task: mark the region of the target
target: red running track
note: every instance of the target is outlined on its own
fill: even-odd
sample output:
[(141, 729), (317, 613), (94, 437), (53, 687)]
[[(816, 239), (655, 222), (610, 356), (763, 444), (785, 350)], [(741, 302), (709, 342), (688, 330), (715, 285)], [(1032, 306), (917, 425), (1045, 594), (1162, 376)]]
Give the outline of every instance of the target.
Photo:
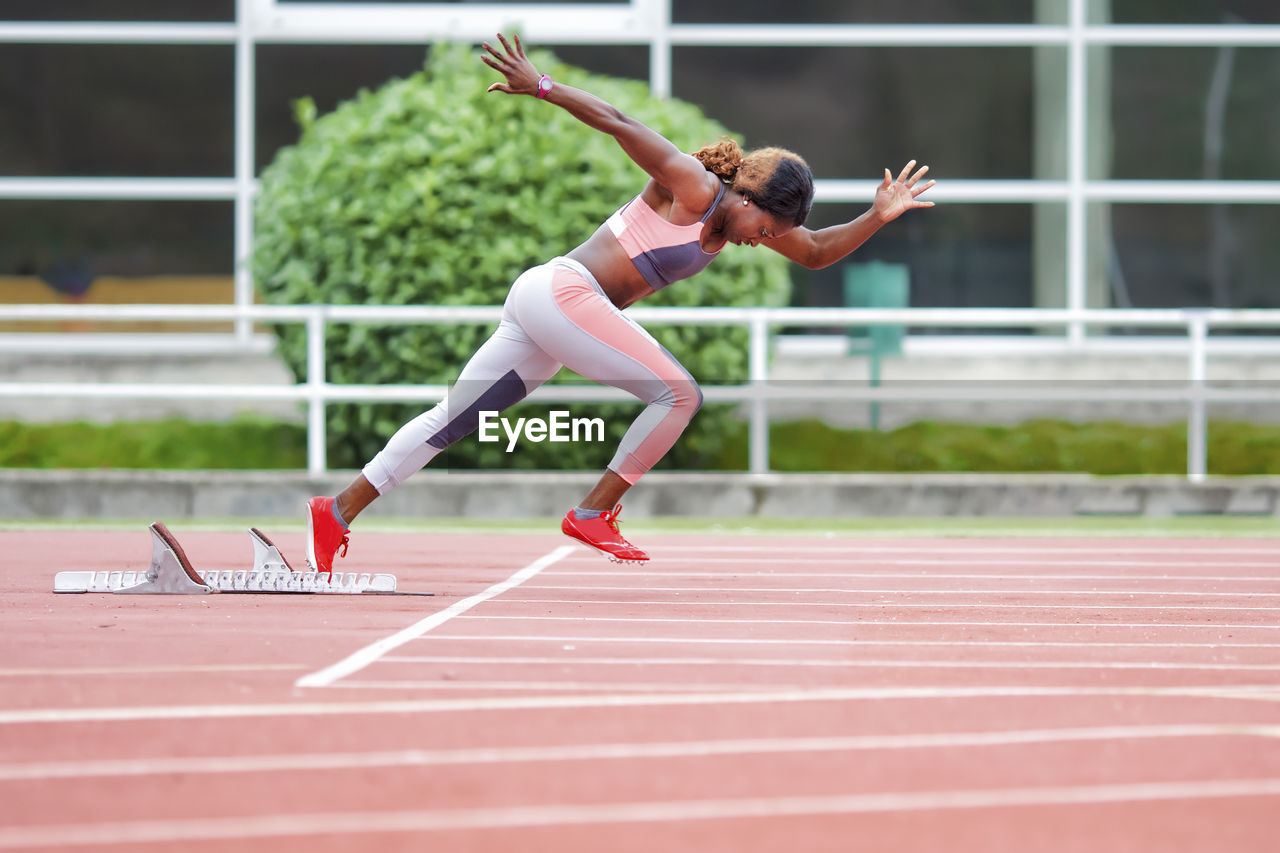
[[(53, 573), (62, 569), (145, 569), (151, 552), (148, 532), (4, 532), (0, 584), (0, 849), (230, 850), (638, 851), (1232, 851), (1276, 849), (1280, 786), (1280, 540), (880, 539), (671, 535), (644, 539), (655, 559), (649, 567), (620, 567), (547, 536), (356, 535), (340, 570), (395, 572), (403, 590), (434, 590), (436, 597), (250, 595), (138, 597), (52, 594)], [(197, 569), (245, 569), (252, 555), (244, 534), (188, 533), (173, 528)], [(302, 536), (272, 536), (297, 561)]]

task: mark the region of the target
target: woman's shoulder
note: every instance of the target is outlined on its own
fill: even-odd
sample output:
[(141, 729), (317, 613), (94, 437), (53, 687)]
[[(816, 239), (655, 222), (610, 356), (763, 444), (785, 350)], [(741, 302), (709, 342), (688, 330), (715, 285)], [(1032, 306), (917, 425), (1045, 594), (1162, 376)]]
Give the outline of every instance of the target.
[(671, 188), (664, 186), (653, 179), (648, 180), (639, 197), (651, 208), (664, 218), (679, 224), (689, 224), (702, 218), (719, 197), (724, 186), (721, 180), (710, 171), (703, 170), (706, 179), (694, 188), (694, 182), (682, 188), (678, 196)]

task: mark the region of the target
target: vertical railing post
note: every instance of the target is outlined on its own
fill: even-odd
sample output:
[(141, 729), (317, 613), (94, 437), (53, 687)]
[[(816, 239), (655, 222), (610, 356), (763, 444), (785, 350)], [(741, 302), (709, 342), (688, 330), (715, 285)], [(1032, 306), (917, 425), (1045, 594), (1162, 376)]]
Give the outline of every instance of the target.
[[(1067, 69), (1068, 131), (1067, 166), (1068, 199), (1067, 204), (1067, 308), (1073, 312), (1083, 311), (1087, 306), (1087, 207), (1085, 194), (1088, 164), (1087, 155), (1087, 43), (1085, 39), (1087, 16), (1087, 0), (1069, 0), (1069, 35)], [(1067, 326), (1067, 339), (1072, 346), (1080, 346), (1084, 341), (1086, 329), (1083, 322), (1076, 320)]]
[(1207, 476), (1207, 419), (1204, 389), (1207, 376), (1207, 333), (1208, 329), (1207, 312), (1203, 310), (1187, 311), (1189, 347), (1189, 366), (1190, 386), (1189, 409), (1187, 429), (1187, 477), (1192, 482), (1202, 482)]
[(308, 412), (308, 473), (313, 476), (320, 476), (326, 473), (327, 464), (326, 453), (325, 390), (326, 381), (325, 358), (325, 316), (322, 306), (313, 306), (306, 319), (307, 345), (307, 373), (306, 377)]
[(671, 15), (671, 0), (651, 0), (643, 6), (648, 8), (652, 17), (650, 23), (650, 85), (652, 94), (659, 99), (671, 98), (672, 78), (672, 51), (670, 35)]
[(769, 428), (767, 400), (764, 395), (768, 378), (768, 341), (769, 327), (765, 309), (752, 309), (749, 325), (749, 383), (752, 393), (750, 407), (749, 446), (749, 471), (753, 474), (763, 474), (769, 472)]
[[(255, 67), (254, 12), (250, 0), (236, 0), (236, 17), (234, 121), (234, 170), (235, 176), (233, 274), (235, 304), (243, 310), (254, 305), (254, 285), (250, 267), (253, 237), (255, 94)], [(235, 320), (234, 331), (237, 341), (247, 341), (252, 334), (253, 324), (246, 316), (240, 316)]]

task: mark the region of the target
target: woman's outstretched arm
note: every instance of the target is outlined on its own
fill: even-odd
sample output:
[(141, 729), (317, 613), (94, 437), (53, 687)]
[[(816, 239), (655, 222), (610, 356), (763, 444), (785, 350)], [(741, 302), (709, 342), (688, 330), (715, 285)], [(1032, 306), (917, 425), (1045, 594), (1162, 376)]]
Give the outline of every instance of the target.
[[(709, 204), (717, 189), (708, 179), (708, 172), (697, 159), (681, 151), (669, 140), (595, 95), (556, 81), (544, 99), (568, 112), (589, 127), (612, 136), (634, 162), (674, 196), (689, 201), (695, 208), (703, 195)], [(518, 35), (513, 37), (514, 45), (503, 35), (498, 34), (503, 50), (499, 50), (485, 42), (482, 46), (488, 52), (480, 58), (504, 76), (505, 80), (489, 87), (488, 91), (537, 96), (541, 76), (526, 55)]]

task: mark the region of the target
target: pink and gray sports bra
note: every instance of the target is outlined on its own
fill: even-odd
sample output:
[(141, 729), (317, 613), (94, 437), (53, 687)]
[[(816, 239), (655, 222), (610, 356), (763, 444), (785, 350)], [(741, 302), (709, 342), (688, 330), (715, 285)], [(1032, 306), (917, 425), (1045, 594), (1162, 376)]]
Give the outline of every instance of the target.
[(664, 219), (637, 196), (608, 218), (607, 224), (647, 283), (657, 292), (675, 281), (691, 277), (705, 268), (719, 254), (702, 251), (700, 237), (703, 225), (723, 196), (726, 187), (722, 183), (715, 200), (698, 222), (685, 225), (676, 225)]

